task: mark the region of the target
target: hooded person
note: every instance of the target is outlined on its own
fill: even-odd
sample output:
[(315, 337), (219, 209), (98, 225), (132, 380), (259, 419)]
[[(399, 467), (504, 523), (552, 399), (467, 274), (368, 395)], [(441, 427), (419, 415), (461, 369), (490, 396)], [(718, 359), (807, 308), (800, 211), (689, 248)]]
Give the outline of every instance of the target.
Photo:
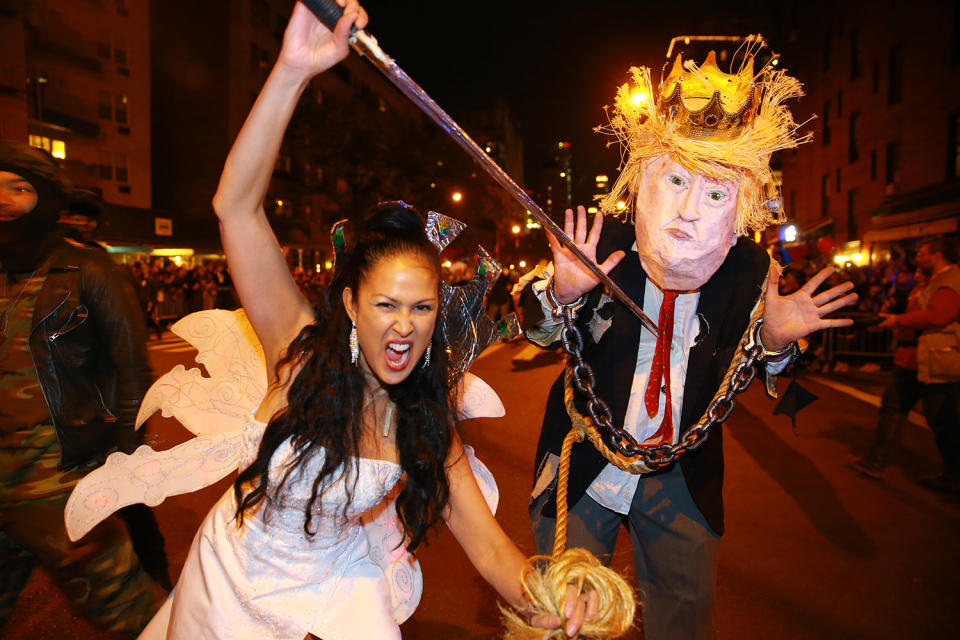
[[(132, 286), (104, 252), (64, 239), (56, 223), (72, 187), (52, 156), (24, 144), (0, 140), (0, 440), (0, 572), (4, 577), (0, 599), (0, 625), (8, 618), (35, 565), (43, 565), (77, 610), (98, 626), (113, 631), (138, 632), (164, 600), (165, 590), (146, 574), (136, 556), (145, 558), (161, 581), (169, 581), (162, 537), (150, 510), (144, 506), (124, 513), (123, 521), (112, 517), (80, 545), (69, 542), (62, 513), (75, 483), (114, 450), (132, 451), (139, 441), (133, 426), (137, 408), (151, 379), (147, 361), (143, 321)], [(127, 526), (138, 542), (135, 555)]]
[[(648, 640), (710, 638), (719, 541), (723, 531), (722, 485), (723, 459), (720, 425), (698, 428), (707, 423), (707, 411), (746, 335), (754, 335), (764, 355), (766, 375), (781, 373), (797, 354), (796, 340), (815, 330), (849, 324), (847, 320), (825, 320), (822, 316), (855, 300), (847, 284), (812, 296), (832, 270), (824, 270), (793, 295), (782, 297), (777, 292), (778, 269), (749, 235), (780, 219), (779, 198), (769, 163), (771, 153), (803, 143), (784, 100), (802, 95), (800, 82), (769, 65), (753, 71), (760, 40), (751, 36), (737, 54), (741, 65), (731, 74), (720, 71), (713, 53), (699, 66), (678, 56), (666, 77), (655, 87), (646, 68), (631, 69), (632, 82), (620, 87), (606, 132), (613, 133), (623, 145), (625, 159), (611, 192), (600, 202), (601, 210), (623, 219), (605, 221), (600, 212), (589, 229), (585, 209), (567, 210), (564, 232), (656, 322), (656, 331), (648, 330), (636, 316), (605, 293), (597, 278), (554, 238), (549, 238), (554, 260), (543, 276), (532, 280), (523, 316), (526, 338), (545, 348), (558, 347), (564, 309), (572, 310), (583, 341), (581, 355), (593, 371), (593, 390), (609, 407), (612, 425), (625, 431), (638, 445), (667, 452), (670, 464), (646, 465), (638, 457), (618, 466), (608, 461), (590, 441), (573, 445), (570, 457), (567, 522), (568, 547), (584, 547), (608, 564), (622, 525), (629, 530), (643, 608), (644, 637)], [(566, 408), (563, 374), (550, 391), (538, 445), (530, 510), (538, 552), (550, 553), (557, 516), (556, 492), (561, 446), (574, 420), (588, 415), (586, 395), (570, 388), (574, 407)], [(682, 444), (695, 440), (697, 444), (684, 453)]]

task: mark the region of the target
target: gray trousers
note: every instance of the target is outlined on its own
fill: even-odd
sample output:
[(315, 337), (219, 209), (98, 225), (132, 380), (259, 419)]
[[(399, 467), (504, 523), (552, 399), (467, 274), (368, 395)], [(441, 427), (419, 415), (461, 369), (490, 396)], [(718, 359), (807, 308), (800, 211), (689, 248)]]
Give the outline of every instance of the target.
[[(642, 620), (645, 640), (696, 640), (712, 638), (714, 597), (720, 537), (712, 531), (691, 498), (678, 464), (668, 471), (651, 477), (641, 479), (628, 516), (623, 516), (600, 505), (586, 494), (568, 510), (568, 547), (584, 547), (609, 566), (621, 526), (626, 526), (631, 536), (635, 570), (643, 609)], [(531, 504), (531, 522), (538, 553), (551, 555), (554, 538), (555, 519), (542, 516), (542, 507), (551, 491), (545, 491)]]

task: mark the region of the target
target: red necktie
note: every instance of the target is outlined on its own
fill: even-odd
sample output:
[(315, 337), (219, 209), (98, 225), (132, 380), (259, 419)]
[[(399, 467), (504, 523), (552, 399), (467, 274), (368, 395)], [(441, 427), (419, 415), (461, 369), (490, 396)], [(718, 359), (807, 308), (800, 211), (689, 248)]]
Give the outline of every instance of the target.
[(661, 379), (665, 390), (665, 410), (663, 420), (657, 432), (645, 440), (643, 444), (655, 446), (663, 444), (672, 444), (674, 432), (672, 416), (672, 403), (670, 373), (670, 354), (673, 336), (675, 300), (678, 294), (676, 291), (664, 291), (664, 298), (660, 308), (657, 339), (654, 356), (645, 396), (645, 404), (649, 418), (653, 418), (658, 414)]

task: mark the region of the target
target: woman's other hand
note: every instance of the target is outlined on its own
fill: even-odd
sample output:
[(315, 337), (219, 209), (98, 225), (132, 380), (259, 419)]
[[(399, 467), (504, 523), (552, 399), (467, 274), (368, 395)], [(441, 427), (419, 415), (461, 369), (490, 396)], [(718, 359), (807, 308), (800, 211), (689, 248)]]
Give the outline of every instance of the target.
[[(585, 621), (596, 615), (598, 608), (598, 597), (596, 592), (591, 589), (581, 594), (576, 584), (571, 583), (567, 587), (567, 591), (564, 603), (564, 614), (566, 618), (566, 624), (564, 632), (568, 638), (576, 637)], [(546, 614), (537, 614), (530, 617), (530, 626), (548, 629), (555, 629), (560, 627), (562, 622), (558, 616)]]

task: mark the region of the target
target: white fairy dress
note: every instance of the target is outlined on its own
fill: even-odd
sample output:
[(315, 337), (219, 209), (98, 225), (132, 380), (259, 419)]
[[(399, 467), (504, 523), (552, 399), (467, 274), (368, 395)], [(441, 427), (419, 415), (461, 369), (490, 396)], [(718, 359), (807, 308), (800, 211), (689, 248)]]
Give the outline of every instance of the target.
[[(395, 462), (357, 457), (327, 482), (313, 508), (309, 534), (303, 529), (312, 483), (324, 461), (322, 449), (291, 472), (282, 490), (247, 513), (241, 527), (235, 519), (236, 503), (231, 486), (208, 513), (196, 535), (174, 591), (140, 637), (144, 639), (302, 640), (309, 632), (325, 640), (363, 640), (400, 638), (399, 625), (411, 615), (419, 602), (423, 580), (417, 560), (404, 549), (394, 503), (403, 469)], [(160, 453), (145, 445), (130, 455), (115, 453), (77, 485), (64, 512), (68, 533), (75, 541), (119, 508), (139, 501), (154, 506), (168, 496), (207, 487), (238, 467), (245, 468), (255, 457), (266, 425), (252, 416), (267, 387), (262, 352), (242, 311), (211, 310), (189, 315), (172, 329), (199, 349), (198, 361), (206, 365), (210, 378), (180, 365), (154, 383), (143, 400), (138, 425), (158, 409), (177, 418), (198, 437)], [(495, 393), (480, 379), (467, 373), (459, 410), (462, 417), (503, 416), (503, 408)], [(470, 464), (492, 512), (499, 499), (493, 477), (466, 446)], [(269, 463), (270, 486), (277, 487), (295, 453), (289, 440), (276, 449)]]

